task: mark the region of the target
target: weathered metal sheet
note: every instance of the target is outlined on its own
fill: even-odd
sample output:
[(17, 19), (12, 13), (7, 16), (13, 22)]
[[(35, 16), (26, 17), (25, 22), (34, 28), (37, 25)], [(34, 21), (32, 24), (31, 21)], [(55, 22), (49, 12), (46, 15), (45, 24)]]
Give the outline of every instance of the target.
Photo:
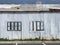
[[(53, 13), (52, 12), (41, 12), (41, 13), (0, 13), (0, 38), (8, 38), (8, 39), (15, 39), (16, 38), (16, 39), (21, 39), (21, 38), (24, 39), (24, 38), (36, 38), (36, 37), (41, 37), (41, 38), (44, 37), (44, 38), (47, 38), (48, 39), (54, 37), (54, 38), (60, 38), (60, 12), (53, 12)], [(15, 21), (16, 22), (18, 21), (18, 22), (21, 21), (22, 22), (22, 31), (7, 31), (7, 22), (10, 21), (12, 22), (12, 21)], [(34, 31), (32, 30), (32, 21), (43, 21), (44, 22), (44, 30), (43, 31), (36, 31), (36, 29), (34, 29)], [(35, 24), (34, 25), (35, 25)], [(35, 28), (35, 27), (34, 27)]]

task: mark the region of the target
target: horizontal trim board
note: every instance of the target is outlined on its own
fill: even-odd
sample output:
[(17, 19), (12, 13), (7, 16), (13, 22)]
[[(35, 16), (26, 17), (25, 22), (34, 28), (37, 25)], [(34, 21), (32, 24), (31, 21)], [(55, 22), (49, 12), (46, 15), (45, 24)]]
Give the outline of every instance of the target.
[(19, 13), (17, 14), (21, 13), (25, 14), (23, 13), (27, 14), (26, 13), (28, 14), (29, 13), (60, 13), (60, 12), (56, 12), (50, 11), (51, 12), (47, 11), (0, 11), (0, 13), (10, 13), (14, 14)]

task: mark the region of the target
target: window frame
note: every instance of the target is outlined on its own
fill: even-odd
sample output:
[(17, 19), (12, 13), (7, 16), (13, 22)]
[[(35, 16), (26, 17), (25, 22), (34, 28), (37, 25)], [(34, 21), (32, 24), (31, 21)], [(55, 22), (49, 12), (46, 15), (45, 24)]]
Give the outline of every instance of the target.
[[(7, 22), (7, 31), (22, 31), (22, 22), (21, 21), (14, 21), (14, 22), (13, 21), (9, 21)], [(17, 30), (15, 30), (15, 27), (17, 27)], [(8, 27), (10, 27), (10, 29), (8, 29)], [(12, 25), (12, 23), (14, 24)], [(20, 27), (19, 29), (18, 27)], [(9, 22), (9, 25), (8, 25)], [(13, 27), (13, 30), (12, 30)], [(17, 23), (15, 24), (15, 23)], [(17, 24), (17, 25), (16, 24)], [(20, 25), (19, 25), (20, 24)], [(10, 25), (10, 26), (9, 26)]]
[[(36, 31), (44, 31), (44, 21), (32, 21), (32, 31), (34, 31), (35, 28), (36, 27)], [(38, 23), (39, 23), (39, 26), (40, 28), (38, 29), (37, 25), (38, 26)], [(43, 26), (43, 29), (41, 29), (42, 26)], [(34, 25), (34, 23), (36, 24)], [(43, 23), (43, 25), (41, 25)], [(34, 27), (34, 26), (36, 26)]]

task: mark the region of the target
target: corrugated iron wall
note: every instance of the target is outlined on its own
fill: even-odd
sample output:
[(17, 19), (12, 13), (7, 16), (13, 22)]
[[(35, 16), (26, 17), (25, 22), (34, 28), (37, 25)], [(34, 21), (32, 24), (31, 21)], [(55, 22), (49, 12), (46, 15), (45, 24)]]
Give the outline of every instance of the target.
[[(56, 38), (60, 38), (60, 12), (41, 12), (37, 13), (0, 13), (0, 38), (4, 38), (13, 39), (22, 39), (20, 38), (24, 39), (33, 38), (37, 38), (35, 37), (40, 38), (38, 37), (49, 39), (53, 37)], [(7, 31), (7, 22), (10, 22), (8, 21), (12, 22), (15, 21), (13, 22), (17, 22), (21, 21), (22, 23), (22, 31)], [(40, 31), (36, 31), (35, 27), (36, 29), (35, 21), (43, 21), (44, 23), (44, 30)], [(32, 21), (34, 21), (34, 26), (35, 24), (34, 30), (32, 30)]]

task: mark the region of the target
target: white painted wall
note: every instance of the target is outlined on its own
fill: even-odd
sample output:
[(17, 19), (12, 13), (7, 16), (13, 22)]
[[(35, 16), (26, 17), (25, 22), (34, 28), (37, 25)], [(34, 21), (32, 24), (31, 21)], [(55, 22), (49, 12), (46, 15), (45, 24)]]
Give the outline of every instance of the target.
[[(55, 37), (60, 38), (60, 11), (59, 13), (55, 13), (43, 12), (45, 13), (41, 12), (43, 13), (0, 13), (0, 37), (3, 38), (16, 39), (14, 38), (19, 39), (21, 38), (21, 31), (7, 31), (7, 22), (10, 21), (21, 21), (22, 23), (22, 36), (23, 40), (25, 38), (32, 38), (39, 37), (40, 36), (48, 39), (53, 37), (57, 38)], [(32, 31), (31, 28), (31, 21), (44, 21), (44, 31)]]

